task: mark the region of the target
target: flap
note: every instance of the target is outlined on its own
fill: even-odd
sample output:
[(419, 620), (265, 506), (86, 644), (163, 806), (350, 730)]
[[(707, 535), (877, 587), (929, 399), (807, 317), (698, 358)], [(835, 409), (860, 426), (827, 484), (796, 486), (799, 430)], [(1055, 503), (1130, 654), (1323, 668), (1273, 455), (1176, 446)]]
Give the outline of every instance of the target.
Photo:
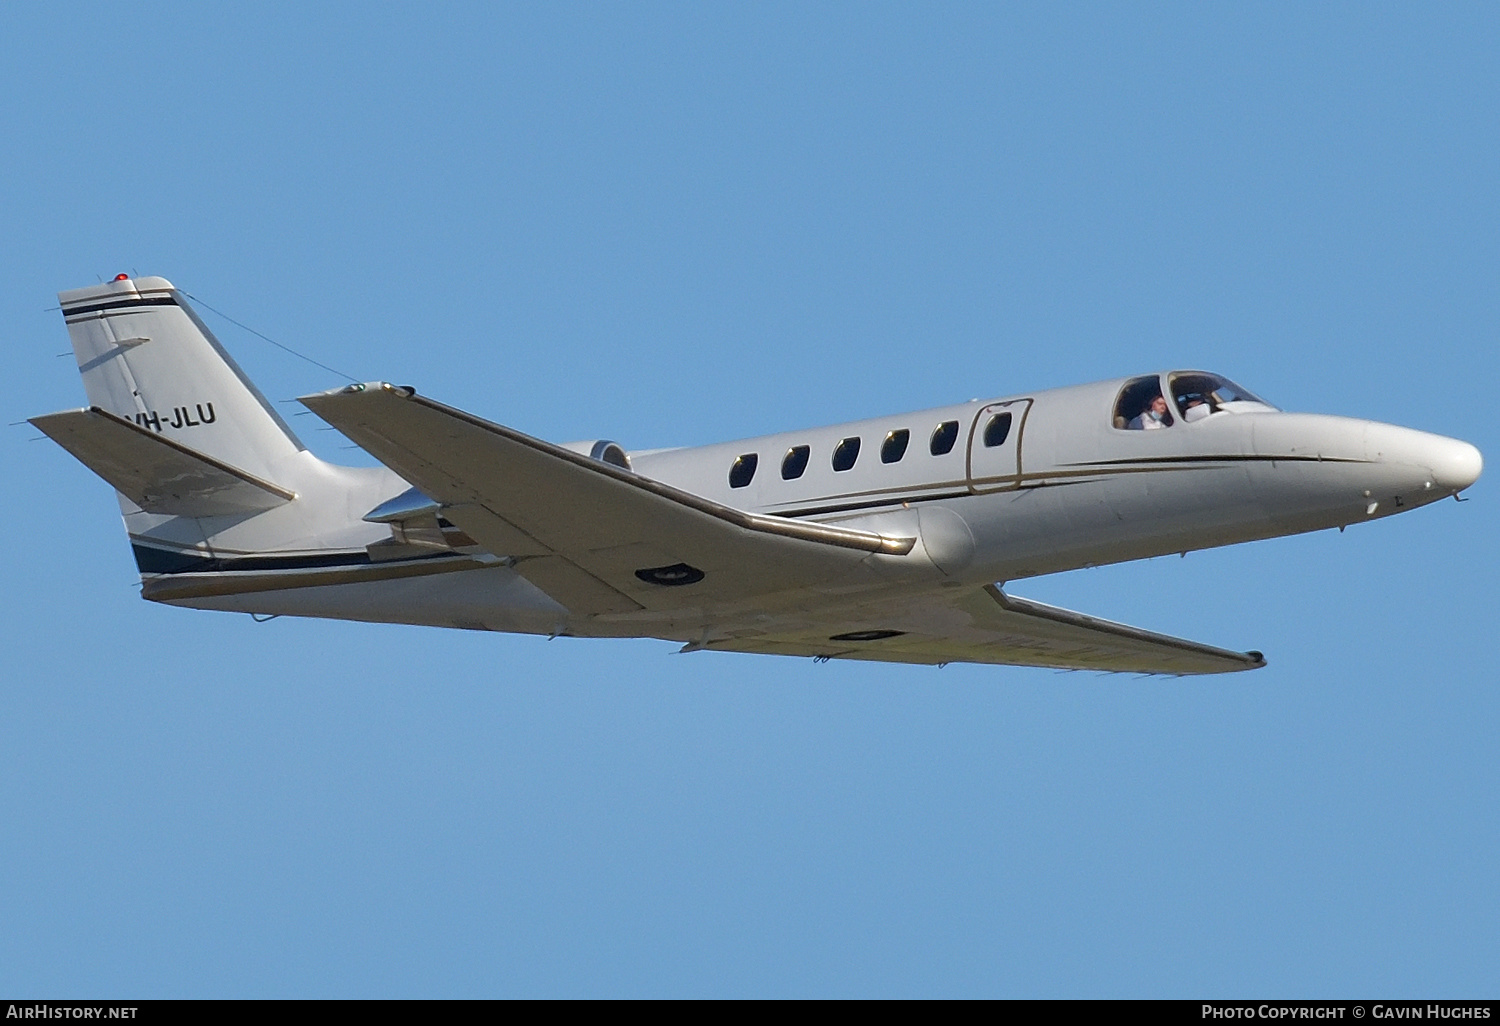
[(96, 407), (30, 418), (33, 424), (143, 510), (155, 514), (201, 517), (257, 512), (276, 507), (296, 497), (295, 493), (260, 479)]
[(872, 555), (903, 556), (913, 548), (914, 540), (776, 517), (746, 513), (420, 397), (408, 389), (376, 384), (305, 397), (302, 402), (428, 496), (443, 504), (443, 515), (495, 555), (515, 559), (515, 569), (578, 615), (728, 605), (782, 591), (832, 585), (853, 575)]
[(940, 593), (856, 608), (826, 618), (823, 625), (695, 644), (688, 648), (926, 664), (962, 662), (1172, 675), (1220, 673), (1259, 668), (1266, 664), (1260, 652), (1236, 652), (1160, 634), (1012, 596), (991, 585), (948, 598)]

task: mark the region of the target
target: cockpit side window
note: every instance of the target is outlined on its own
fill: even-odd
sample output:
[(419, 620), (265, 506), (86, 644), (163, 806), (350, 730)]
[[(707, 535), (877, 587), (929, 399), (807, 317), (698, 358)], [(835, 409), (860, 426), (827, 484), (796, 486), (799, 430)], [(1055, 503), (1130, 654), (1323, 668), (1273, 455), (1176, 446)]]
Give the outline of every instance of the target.
[(1169, 389), (1184, 423), (1191, 423), (1230, 408), (1240, 410), (1253, 409), (1254, 407), (1234, 406), (1230, 404), (1251, 404), (1270, 411), (1276, 409), (1244, 388), (1218, 375), (1201, 372), (1174, 372), (1169, 377)]
[(1169, 427), (1174, 423), (1172, 416), (1161, 390), (1159, 377), (1152, 375), (1132, 379), (1122, 388), (1115, 405), (1113, 417), (1113, 427), (1123, 430), (1148, 430)]

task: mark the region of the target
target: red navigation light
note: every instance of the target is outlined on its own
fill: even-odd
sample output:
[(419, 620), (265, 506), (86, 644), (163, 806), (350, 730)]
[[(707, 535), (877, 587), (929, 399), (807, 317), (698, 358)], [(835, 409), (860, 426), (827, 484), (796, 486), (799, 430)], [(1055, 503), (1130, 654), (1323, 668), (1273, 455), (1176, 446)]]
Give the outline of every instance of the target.
[(129, 275), (124, 273), (120, 273), (115, 276), (114, 281), (122, 281), (129, 280)]

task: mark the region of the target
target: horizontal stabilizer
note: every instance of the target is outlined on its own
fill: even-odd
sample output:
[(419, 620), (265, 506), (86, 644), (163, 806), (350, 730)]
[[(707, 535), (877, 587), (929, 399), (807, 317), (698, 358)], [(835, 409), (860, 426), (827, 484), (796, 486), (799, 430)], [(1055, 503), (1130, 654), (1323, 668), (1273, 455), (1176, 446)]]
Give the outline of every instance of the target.
[(1170, 675), (1211, 674), (1255, 669), (1266, 665), (1260, 652), (1238, 652), (1168, 636), (1009, 595), (992, 585), (955, 595), (904, 598), (830, 615), (819, 630), (815, 624), (798, 630), (708, 641), (691, 648), (925, 664), (960, 662)]
[(140, 508), (150, 513), (190, 517), (202, 517), (259, 512), (295, 499), (295, 493), (265, 481), (101, 409), (92, 407), (31, 418), (29, 422), (45, 433)]

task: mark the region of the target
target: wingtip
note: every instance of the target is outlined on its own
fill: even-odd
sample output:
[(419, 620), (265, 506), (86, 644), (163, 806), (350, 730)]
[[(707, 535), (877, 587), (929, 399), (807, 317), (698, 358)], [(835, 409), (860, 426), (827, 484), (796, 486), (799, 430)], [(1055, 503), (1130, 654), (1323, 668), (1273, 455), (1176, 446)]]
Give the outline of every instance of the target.
[(387, 392), (402, 398), (409, 398), (417, 393), (413, 386), (399, 386), (381, 381), (371, 382), (357, 382), (336, 388), (298, 397), (297, 401), (310, 408), (315, 408), (319, 404), (346, 396)]

